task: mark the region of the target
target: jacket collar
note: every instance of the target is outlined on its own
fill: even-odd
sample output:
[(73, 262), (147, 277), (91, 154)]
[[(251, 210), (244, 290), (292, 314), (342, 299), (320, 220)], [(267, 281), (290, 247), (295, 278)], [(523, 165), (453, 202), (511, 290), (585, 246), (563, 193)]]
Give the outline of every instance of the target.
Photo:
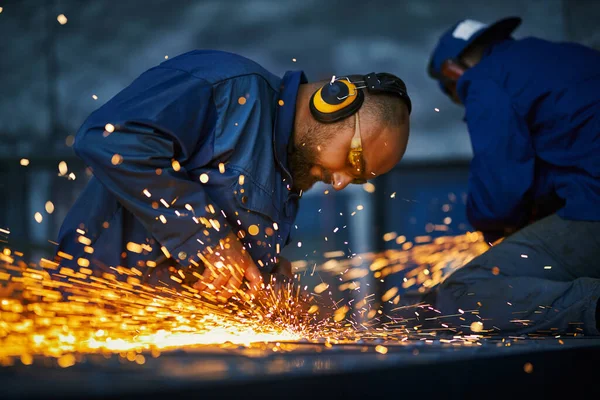
[(287, 183), (291, 189), (293, 183), (290, 168), (288, 164), (288, 145), (292, 139), (292, 134), (294, 126), (297, 96), (300, 84), (308, 82), (303, 71), (287, 71), (282, 80), (279, 95), (273, 135), (273, 145), (275, 158), (278, 165), (283, 172)]

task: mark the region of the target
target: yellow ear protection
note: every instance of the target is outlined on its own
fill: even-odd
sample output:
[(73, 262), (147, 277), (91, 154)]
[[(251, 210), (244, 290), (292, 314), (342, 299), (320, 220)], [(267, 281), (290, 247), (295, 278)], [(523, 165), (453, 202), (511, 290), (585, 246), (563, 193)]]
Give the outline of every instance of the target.
[(363, 89), (367, 89), (371, 93), (390, 93), (398, 95), (407, 105), (410, 115), (411, 109), (411, 102), (404, 83), (401, 79), (391, 74), (385, 73), (371, 73), (366, 75), (353, 75), (346, 77), (337, 78), (333, 77), (331, 81), (324, 85), (311, 96), (310, 103), (310, 109), (314, 118), (323, 123), (331, 123), (349, 117), (359, 110), (363, 103), (364, 99)]

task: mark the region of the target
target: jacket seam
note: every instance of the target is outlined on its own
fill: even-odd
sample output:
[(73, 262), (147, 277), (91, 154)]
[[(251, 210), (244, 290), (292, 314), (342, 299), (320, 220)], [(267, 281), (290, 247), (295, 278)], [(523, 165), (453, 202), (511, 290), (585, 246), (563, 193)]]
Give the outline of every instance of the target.
[(252, 174), (240, 166), (236, 164), (234, 164), (228, 167), (231, 169), (237, 172), (239, 172), (243, 173), (251, 179), (252, 183), (263, 191), (265, 195), (269, 196), (273, 195), (262, 185), (255, 180)]

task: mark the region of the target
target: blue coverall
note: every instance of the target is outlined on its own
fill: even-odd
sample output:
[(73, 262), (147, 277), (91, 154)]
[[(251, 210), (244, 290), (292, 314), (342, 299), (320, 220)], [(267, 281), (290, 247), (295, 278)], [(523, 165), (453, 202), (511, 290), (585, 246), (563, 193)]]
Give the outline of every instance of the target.
[(534, 38), (519, 40), (507, 39), (489, 46), (478, 64), (466, 71), (457, 83), (457, 93), (465, 108), (465, 115), (474, 153), (470, 171), (467, 213), (470, 223), (490, 240), (518, 231), (450, 276), (438, 289), (436, 305), (446, 314), (457, 314), (458, 310), (478, 310), (477, 318), (483, 318), (486, 329), (502, 333), (527, 333), (535, 331), (599, 334), (595, 313), (600, 295), (600, 52), (573, 43), (554, 43)]
[(77, 134), (74, 147), (76, 152), (92, 169), (93, 177), (68, 214), (60, 231), (58, 250), (70, 256), (62, 259), (61, 264), (77, 268), (79, 258), (88, 259), (93, 270), (114, 272), (116, 267), (134, 268), (145, 282), (168, 282), (169, 267), (192, 268), (201, 264), (198, 252), (215, 245), (230, 232), (238, 234), (261, 269), (268, 272), (275, 266), (279, 251), (288, 243), (293, 222), (297, 212), (299, 193), (291, 189), (292, 180), (288, 164), (287, 148), (292, 134), (298, 88), (306, 79), (302, 72), (288, 72), (281, 80), (254, 62), (238, 55), (216, 51), (192, 51), (166, 61), (145, 72), (126, 88), (89, 116)]

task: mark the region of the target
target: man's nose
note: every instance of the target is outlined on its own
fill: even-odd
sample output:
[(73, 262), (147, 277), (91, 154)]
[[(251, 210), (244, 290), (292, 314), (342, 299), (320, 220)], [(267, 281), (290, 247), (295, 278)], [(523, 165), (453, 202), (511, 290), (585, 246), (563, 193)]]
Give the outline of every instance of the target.
[(350, 184), (353, 179), (352, 177), (344, 173), (336, 172), (335, 171), (332, 175), (333, 180), (332, 183), (334, 189), (338, 191), (343, 189)]

